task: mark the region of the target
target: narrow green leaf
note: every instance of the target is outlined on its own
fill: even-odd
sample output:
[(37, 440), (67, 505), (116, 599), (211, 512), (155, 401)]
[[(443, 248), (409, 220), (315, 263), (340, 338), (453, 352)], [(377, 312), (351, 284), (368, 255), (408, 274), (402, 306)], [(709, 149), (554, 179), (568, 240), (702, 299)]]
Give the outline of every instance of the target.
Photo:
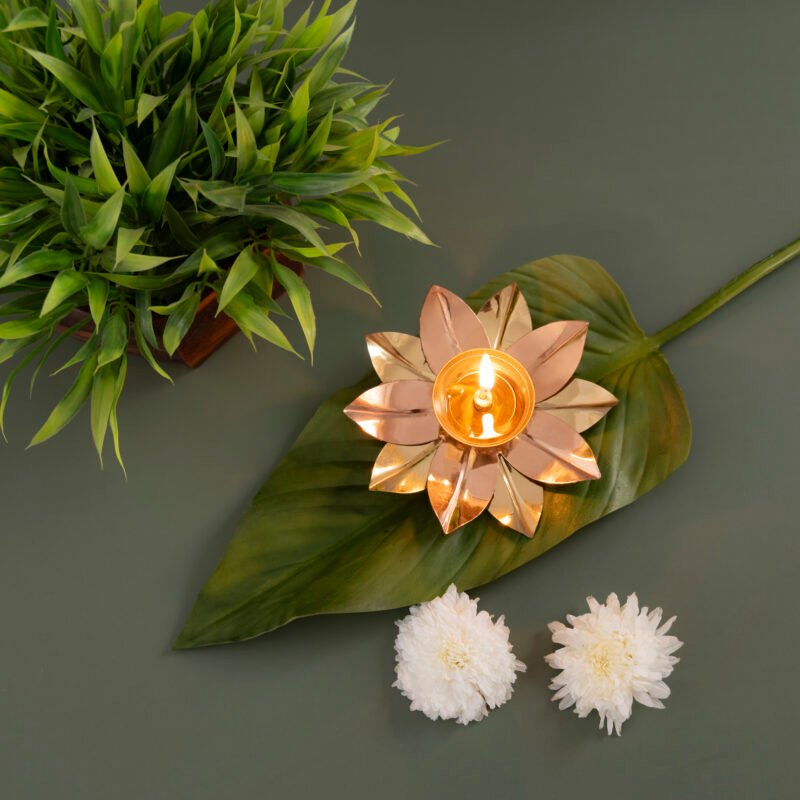
[(78, 23), (91, 47), (99, 56), (103, 53), (105, 46), (105, 37), (102, 19), (99, 10), (99, 4), (94, 0), (69, 0), (69, 4), (76, 16)]
[(85, 243), (97, 250), (102, 250), (110, 242), (116, 229), (125, 197), (125, 190), (121, 187), (115, 194), (102, 205), (91, 222), (83, 226), (80, 230), (81, 237)]
[(45, 38), (45, 47), (47, 54), (65, 62), (66, 58), (59, 25), (58, 8), (57, 3), (51, 3), (48, 20), (48, 27)]
[(229, 270), (218, 299), (218, 313), (224, 310), (233, 298), (251, 281), (258, 271), (260, 264), (253, 255), (252, 250), (249, 248), (242, 251)]
[(124, 308), (118, 307), (107, 321), (101, 332), (100, 348), (97, 360), (97, 366), (101, 367), (117, 360), (125, 353), (129, 338), (129, 324), (127, 312)]
[(234, 102), (236, 125), (237, 147), (237, 166), (236, 175), (238, 180), (252, 169), (256, 162), (257, 156), (256, 140), (252, 129), (245, 115), (241, 110), (238, 105)]
[(16, 230), (23, 223), (30, 219), (38, 213), (49, 206), (48, 200), (37, 200), (22, 206), (4, 214), (0, 214), (0, 232), (11, 231)]
[(96, 328), (99, 328), (104, 315), (109, 292), (109, 285), (107, 281), (101, 278), (93, 277), (88, 280), (87, 290), (89, 305), (91, 316)]
[(101, 366), (95, 373), (92, 380), (90, 403), (90, 422), (93, 439), (102, 467), (103, 461), (103, 447), (114, 402), (119, 363)]
[(47, 119), (47, 115), (37, 108), (5, 90), (0, 89), (0, 116), (7, 118), (16, 122), (25, 121), (40, 124)]
[(169, 315), (163, 335), (164, 348), (170, 356), (174, 354), (193, 322), (202, 296), (198, 290), (189, 288), (179, 304)]
[(151, 182), (150, 176), (138, 156), (135, 150), (128, 140), (123, 137), (123, 155), (130, 188), (133, 194), (138, 196), (144, 194)]
[(314, 132), (298, 152), (292, 164), (293, 168), (299, 172), (304, 170), (312, 166), (318, 161), (329, 138), (333, 119), (333, 107), (315, 128)]
[(237, 68), (235, 64), (228, 74), (220, 90), (220, 94), (208, 123), (212, 129), (219, 130), (227, 112), (234, 95), (234, 89), (237, 77)]
[(331, 46), (324, 52), (311, 71), (309, 78), (310, 95), (313, 96), (326, 86), (346, 54), (350, 44), (354, 27), (351, 26), (335, 40)]
[(120, 92), (122, 86), (123, 50), (124, 42), (122, 32), (117, 32), (110, 40), (103, 51), (100, 60), (100, 71), (102, 76), (110, 88), (114, 92)]
[(29, 448), (42, 443), (58, 433), (74, 418), (89, 396), (97, 363), (97, 356), (93, 355), (86, 360), (80, 370), (74, 382), (64, 397), (56, 406), (44, 424), (30, 442)]
[(140, 353), (152, 369), (159, 375), (168, 381), (173, 382), (169, 375), (158, 363), (153, 354), (150, 346), (145, 337), (139, 317), (137, 316), (134, 329), (135, 333), (135, 340)]
[(212, 169), (212, 180), (216, 180), (223, 169), (225, 161), (225, 156), (223, 146), (214, 132), (211, 128), (205, 121), (201, 119), (200, 123), (209, 153)]
[(100, 193), (106, 196), (111, 196), (120, 190), (121, 185), (111, 164), (97, 130), (93, 123), (93, 131), (90, 143), (90, 156), (95, 179)]
[(81, 102), (88, 107), (96, 111), (104, 111), (103, 105), (99, 98), (91, 81), (84, 74), (74, 67), (56, 57), (37, 51), (25, 48), (27, 52), (46, 69), (69, 91)]
[(180, 180), (181, 185), (194, 200), (200, 195), (219, 207), (226, 208), (241, 212), (245, 211), (245, 205), (249, 187), (244, 185), (236, 185), (221, 181), (192, 181)]
[(130, 229), (123, 227), (119, 227), (117, 235), (117, 241), (115, 262), (115, 266), (125, 259), (139, 242), (147, 229), (144, 226), (136, 229)]
[(306, 79), (296, 92), (288, 108), (289, 131), (285, 141), (285, 146), (288, 151), (292, 151), (306, 138), (307, 130), (307, 119), (309, 107), (309, 81)]
[(165, 257), (153, 256), (142, 254), (130, 253), (117, 263), (114, 268), (114, 272), (131, 273), (142, 272), (151, 270), (180, 257), (180, 256)]
[[(196, 117), (193, 104), (192, 86), (187, 83), (176, 101), (171, 107), (167, 116), (155, 135), (147, 164), (149, 174), (157, 174), (189, 148), (187, 140), (187, 130), (190, 120), (194, 121)], [(192, 144), (195, 136), (191, 136)]]
[(223, 271), (217, 264), (214, 259), (210, 257), (205, 249), (203, 249), (202, 257), (197, 271), (199, 276), (215, 273), (219, 273)]
[(151, 293), (148, 291), (140, 291), (136, 293), (136, 323), (141, 333), (149, 344), (153, 347), (158, 347), (158, 344), (153, 325), (152, 314), (150, 310), (151, 300)]
[(329, 173), (311, 173), (275, 172), (269, 177), (265, 191), (270, 192), (283, 192), (305, 198), (310, 197), (316, 197), (343, 192), (366, 181), (375, 173), (371, 170), (359, 172)]
[(154, 96), (144, 93), (139, 98), (137, 105), (137, 123), (140, 127), (149, 115), (167, 99), (167, 95)]
[(39, 8), (31, 7), (20, 11), (2, 31), (4, 33), (8, 33), (40, 27), (46, 27), (48, 24), (48, 18)]
[(127, 474), (121, 453), (117, 409), (124, 385), (127, 371), (127, 356), (123, 355), (120, 361), (120, 366), (117, 378), (114, 399), (110, 416), (109, 425), (111, 429), (114, 448), (116, 458), (127, 480)]
[(308, 242), (317, 247), (325, 253), (329, 252), (327, 247), (318, 234), (312, 221), (305, 215), (286, 206), (272, 205), (246, 206), (246, 213), (270, 218), (281, 222), (302, 234)]
[(379, 305), (380, 304), (377, 298), (369, 287), (355, 270), (344, 261), (334, 258), (323, 256), (310, 258), (299, 256), (300, 260), (347, 283), (357, 289), (367, 294)]
[(61, 217), (65, 230), (71, 234), (75, 239), (80, 239), (81, 235), (81, 229), (86, 223), (86, 217), (79, 192), (71, 175), (67, 172), (66, 177), (65, 192), (64, 199), (61, 210)]
[(165, 168), (151, 181), (144, 194), (142, 200), (142, 208), (154, 220), (160, 220), (166, 203), (167, 198), (179, 164), (181, 159), (178, 158)]
[(188, 226), (182, 214), (171, 203), (167, 202), (165, 208), (165, 218), (171, 234), (176, 244), (187, 251), (193, 251), (197, 249), (200, 244), (199, 240), (192, 229)]
[(311, 299), (310, 291), (304, 282), (296, 273), (273, 258), (272, 266), (276, 279), (285, 289), (303, 331), (310, 353), (312, 364), (316, 335), (316, 321)]
[(6, 287), (26, 278), (49, 272), (57, 272), (72, 267), (73, 263), (73, 257), (69, 252), (44, 249), (31, 254), (16, 262), (0, 276), (0, 288)]
[(420, 228), (411, 220), (392, 206), (384, 203), (375, 198), (364, 195), (347, 195), (337, 199), (338, 205), (352, 218), (360, 218), (370, 220), (384, 227), (403, 234), (408, 237), (424, 244), (432, 245), (433, 244)]
[(44, 316), (50, 313), (68, 298), (85, 288), (86, 284), (86, 278), (80, 273), (73, 270), (65, 270), (58, 273), (51, 284), (42, 306), (40, 316)]
[(266, 116), (266, 109), (264, 103), (264, 98), (263, 85), (260, 73), (257, 69), (253, 69), (250, 82), (250, 87), (249, 100), (251, 104), (251, 110), (248, 116), (249, 121), (255, 137), (257, 139), (263, 130)]
[(21, 350), (26, 347), (34, 341), (36, 337), (0, 341), (0, 364), (4, 364), (12, 358)]
[(85, 362), (88, 358), (96, 354), (100, 345), (100, 338), (95, 332), (69, 359), (51, 374), (52, 377), (64, 371), (77, 364)]
[(257, 306), (252, 297), (245, 292), (241, 292), (227, 304), (225, 313), (233, 319), (246, 334), (252, 333), (294, 354), (300, 356), (280, 329), (269, 317), (267, 312)]

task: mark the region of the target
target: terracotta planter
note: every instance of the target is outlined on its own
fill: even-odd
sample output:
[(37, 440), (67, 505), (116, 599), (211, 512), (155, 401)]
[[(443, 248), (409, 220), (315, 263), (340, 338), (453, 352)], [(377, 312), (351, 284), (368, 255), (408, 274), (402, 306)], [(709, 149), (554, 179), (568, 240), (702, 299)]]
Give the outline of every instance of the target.
[[(153, 354), (160, 360), (178, 361), (191, 368), (197, 367), (239, 331), (237, 324), (223, 313), (216, 317), (217, 301), (217, 292), (211, 292), (203, 296), (193, 323), (176, 352), (171, 357), (163, 348), (153, 348)], [(73, 337), (85, 341), (94, 333), (94, 325), (90, 318), (88, 309), (79, 308), (69, 313), (58, 326), (59, 330), (65, 330), (82, 320), (90, 320), (86, 325), (72, 334)], [(155, 333), (159, 343), (162, 337), (167, 318), (155, 314), (153, 322)], [(280, 259), (300, 277), (305, 272), (301, 263)], [(130, 354), (141, 355), (132, 334), (127, 349)], [(273, 299), (277, 299), (285, 293), (283, 287), (277, 284), (273, 288)]]

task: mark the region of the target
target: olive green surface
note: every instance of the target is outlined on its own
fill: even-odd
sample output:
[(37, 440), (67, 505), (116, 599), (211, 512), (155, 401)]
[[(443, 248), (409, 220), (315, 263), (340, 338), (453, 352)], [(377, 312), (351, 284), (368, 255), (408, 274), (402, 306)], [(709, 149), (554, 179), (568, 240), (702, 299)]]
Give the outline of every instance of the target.
[[(415, 330), (423, 295), (434, 281), (464, 295), (501, 272), (543, 256), (567, 251), (598, 259), (624, 289), (643, 328), (657, 331), (747, 265), (800, 234), (800, 6), (792, 2), (471, 2), (362, 0), (349, 66), (377, 80), (395, 80), (386, 111), (401, 112), (408, 141), (452, 140), (408, 164), (427, 231), (440, 247), (426, 248), (388, 233), (365, 230), (361, 269), (385, 304), (382, 310), (343, 284), (312, 275), (321, 335), (314, 367), (264, 345), (256, 355), (240, 336), (195, 372), (174, 368), (174, 387), (133, 361), (120, 415), (129, 482), (111, 464), (100, 473), (84, 416), (50, 444), (25, 452), (26, 443), (65, 387), (64, 377), (40, 381), (30, 402), (21, 384), (7, 411), (11, 442), (0, 451), (0, 632), (0, 796), (11, 799), (125, 800), (499, 798), (792, 798), (797, 796), (797, 666), (800, 656), (795, 590), (800, 562), (797, 516), (800, 264), (790, 264), (664, 349), (693, 415), (694, 443), (688, 462), (654, 491), (478, 593), (484, 609), (506, 615), (516, 652), (528, 665), (510, 703), (470, 727), (424, 719), (392, 686), (395, 612), (301, 620), (251, 643), (175, 653), (169, 648), (251, 497), (323, 398), (363, 375), (367, 360), (362, 335), (371, 330)], [(642, 602), (678, 616), (674, 631), (685, 643), (664, 712), (638, 707), (618, 740), (550, 704), (547, 622), (584, 609), (584, 596), (637, 591)], [(169, 10), (200, 8), (200, 2), (164, 1)]]

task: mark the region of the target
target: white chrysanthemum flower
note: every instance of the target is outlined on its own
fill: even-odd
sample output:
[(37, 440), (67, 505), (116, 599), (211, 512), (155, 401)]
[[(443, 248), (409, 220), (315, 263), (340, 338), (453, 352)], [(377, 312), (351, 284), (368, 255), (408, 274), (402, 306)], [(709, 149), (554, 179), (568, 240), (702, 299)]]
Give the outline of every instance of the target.
[(671, 693), (664, 680), (672, 671), (679, 659), (672, 654), (684, 644), (674, 636), (666, 635), (676, 617), (661, 625), (662, 609), (639, 608), (637, 595), (632, 593), (621, 608), (616, 594), (611, 593), (604, 606), (591, 597), (587, 597), (590, 612), (579, 616), (566, 616), (571, 628), (557, 621), (550, 624), (553, 642), (564, 646), (544, 658), (550, 666), (563, 671), (551, 682), (550, 688), (557, 691), (552, 700), (559, 700), (559, 710), (575, 706), (574, 710), (582, 719), (595, 709), (600, 717), (600, 727), (606, 726), (609, 735), (614, 729), (619, 736), (622, 724), (631, 716), (634, 700), (652, 708), (664, 708), (662, 701)]
[(492, 709), (500, 706), (511, 698), (517, 671), (525, 671), (525, 664), (515, 658), (509, 639), (509, 631), (502, 616), (495, 622), (487, 611), (478, 611), (478, 602), (451, 585), (441, 597), (411, 608), (409, 615), (396, 623), (399, 629), (395, 644), (397, 679), (393, 685), (411, 700), (411, 710), (419, 710), (432, 719), (455, 719), (462, 724), (483, 719)]

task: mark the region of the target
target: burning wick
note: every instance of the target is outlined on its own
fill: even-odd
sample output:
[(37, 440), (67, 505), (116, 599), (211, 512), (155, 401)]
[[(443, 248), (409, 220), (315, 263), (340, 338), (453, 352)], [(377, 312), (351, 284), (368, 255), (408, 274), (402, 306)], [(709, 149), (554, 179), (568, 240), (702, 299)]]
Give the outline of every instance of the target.
[[(492, 391), (495, 381), (495, 371), (491, 360), (487, 354), (484, 354), (481, 359), (479, 371), (479, 388), (476, 392), (473, 399), (474, 405), (481, 410), (491, 408), (493, 401)], [(486, 416), (492, 417), (490, 415), (484, 415), (483, 420), (485, 427), (486, 423)], [(493, 417), (492, 420), (492, 430), (493, 428)]]
[(481, 418), (483, 431), (479, 437), (481, 439), (489, 439), (496, 438), (498, 434), (494, 427), (494, 416), (490, 413), (484, 413)]

